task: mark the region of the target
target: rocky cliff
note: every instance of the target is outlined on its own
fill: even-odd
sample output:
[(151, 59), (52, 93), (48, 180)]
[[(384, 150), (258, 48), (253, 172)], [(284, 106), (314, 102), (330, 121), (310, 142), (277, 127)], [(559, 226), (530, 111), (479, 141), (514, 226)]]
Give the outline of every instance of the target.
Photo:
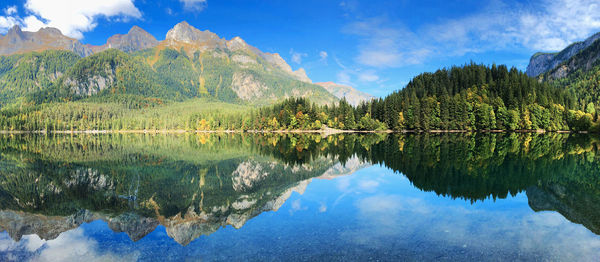
[[(37, 51), (45, 51), (57, 49), (75, 52), (82, 58), (75, 63), (65, 64), (53, 79), (41, 83), (33, 78), (32, 84), (24, 85), (19, 78), (4, 79), (9, 77), (13, 68), (0, 72), (0, 104), (10, 104), (23, 97), (51, 97), (60, 100), (75, 100), (90, 96), (121, 94), (164, 99), (181, 99), (210, 96), (224, 102), (263, 105), (271, 104), (289, 97), (307, 97), (319, 104), (330, 104), (338, 99), (321, 86), (314, 85), (302, 67), (294, 71), (291, 67), (279, 54), (263, 52), (239, 37), (227, 40), (210, 31), (197, 29), (186, 22), (181, 22), (168, 31), (163, 41), (159, 41), (150, 34), (135, 25), (127, 34), (111, 36), (103, 46), (82, 45), (79, 41), (64, 36), (56, 29), (46, 28), (36, 32), (23, 32), (16, 26), (0, 39), (0, 55), (12, 55)], [(55, 64), (62, 60), (57, 54), (47, 54), (42, 52), (44, 56), (50, 55)], [(16, 61), (21, 57), (12, 57)]]
[(92, 50), (75, 39), (63, 35), (58, 29), (49, 27), (40, 29), (36, 32), (32, 32), (22, 31), (20, 27), (16, 25), (8, 31), (6, 35), (0, 39), (0, 55), (6, 55), (28, 53), (28, 52), (50, 50), (66, 50), (71, 51), (81, 56), (86, 56), (92, 54)]
[(585, 49), (592, 45), (600, 37), (600, 33), (597, 33), (585, 40), (585, 41), (573, 43), (563, 50), (557, 53), (537, 53), (532, 56), (526, 71), (527, 75), (534, 77), (544, 73), (555, 68), (562, 63), (568, 60), (584, 49)]
[(111, 48), (117, 49), (129, 53), (146, 49), (156, 47), (160, 42), (153, 36), (141, 28), (137, 26), (133, 26), (126, 35), (118, 34), (113, 36), (108, 39), (106, 44), (102, 46), (94, 48), (94, 52), (99, 52)]

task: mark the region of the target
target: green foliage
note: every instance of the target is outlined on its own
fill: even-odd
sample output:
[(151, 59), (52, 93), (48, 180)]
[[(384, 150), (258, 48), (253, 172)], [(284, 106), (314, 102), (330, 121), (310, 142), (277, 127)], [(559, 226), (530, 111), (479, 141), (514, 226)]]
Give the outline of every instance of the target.
[(72, 52), (64, 51), (48, 50), (48, 51), (28, 53), (29, 54), (6, 56), (0, 56), (0, 106), (5, 105), (30, 94), (46, 90), (52, 87), (61, 76), (81, 58)]
[(473, 64), (441, 70), (432, 73), (425, 73), (416, 77), (402, 90), (395, 92), (383, 99), (374, 100), (369, 106), (374, 118), (396, 129), (423, 130), (446, 129), (477, 130), (502, 129), (506, 130), (529, 129), (560, 130), (570, 130), (573, 122), (567, 120), (567, 113), (576, 106), (573, 95), (563, 89), (539, 82), (514, 68), (510, 69), (503, 65), (490, 67)]
[[(106, 97), (126, 95), (165, 100), (178, 101), (202, 97), (210, 97), (229, 103), (259, 105), (270, 105), (289, 95), (313, 96), (316, 103), (323, 104), (338, 100), (321, 87), (296, 80), (290, 73), (275, 67), (250, 51), (241, 51), (231, 52), (227, 50), (198, 51), (192, 54), (182, 50), (178, 50), (160, 47), (129, 54), (115, 49), (110, 49), (82, 59), (74, 53), (65, 51), (49, 51), (4, 57), (0, 57), (0, 106), (23, 102), (35, 104), (71, 101), (92, 98), (97, 101), (116, 99)], [(251, 93), (244, 99), (240, 98), (233, 84), (236, 76), (239, 82), (245, 77), (264, 87), (260, 92)], [(250, 59), (251, 63), (243, 63), (232, 61), (234, 56), (241, 56)], [(239, 87), (248, 83), (238, 83)]]

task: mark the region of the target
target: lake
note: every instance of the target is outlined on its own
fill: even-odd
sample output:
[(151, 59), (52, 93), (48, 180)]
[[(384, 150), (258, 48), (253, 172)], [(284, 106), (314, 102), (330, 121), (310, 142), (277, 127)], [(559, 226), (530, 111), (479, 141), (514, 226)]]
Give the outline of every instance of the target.
[(464, 260), (487, 261), (509, 260), (596, 261), (600, 249), (600, 137), (580, 134), (476, 134), (342, 134), (326, 136), (311, 134), (196, 134), (159, 135), (139, 134), (63, 135), (0, 135), (0, 261), (6, 261), (296, 261), (333, 261)]

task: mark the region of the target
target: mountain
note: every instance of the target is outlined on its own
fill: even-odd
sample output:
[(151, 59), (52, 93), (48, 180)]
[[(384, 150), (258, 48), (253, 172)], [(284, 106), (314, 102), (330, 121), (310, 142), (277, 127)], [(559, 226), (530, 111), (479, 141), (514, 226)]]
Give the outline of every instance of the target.
[(537, 53), (532, 56), (529, 64), (526, 71), (526, 74), (532, 77), (537, 76), (557, 67), (560, 64), (569, 59), (578, 53), (582, 50), (587, 48), (595, 42), (600, 37), (600, 33), (597, 33), (585, 40), (585, 41), (573, 43), (563, 50), (557, 53)]
[[(11, 238), (18, 241), (23, 235), (36, 234), (43, 239), (56, 239), (62, 232), (78, 227), (83, 223), (103, 219), (114, 232), (125, 232), (134, 241), (141, 239), (160, 225), (164, 226), (169, 237), (184, 246), (202, 235), (209, 235), (228, 225), (239, 229), (249, 220), (264, 212), (277, 211), (294, 192), (302, 194), (313, 179), (329, 179), (350, 174), (369, 165), (363, 159), (356, 156), (334, 156), (342, 146), (356, 148), (379, 142), (380, 136), (332, 136), (327, 139), (316, 139), (308, 135), (298, 135), (274, 139), (260, 134), (245, 135), (239, 134), (221, 135), (211, 134), (199, 137), (134, 135), (121, 137), (76, 137), (67, 139), (49, 136), (39, 139), (1, 137), (0, 149), (3, 157), (0, 166), (0, 230), (7, 231)], [(292, 140), (307, 147), (301, 152), (291, 145)]]
[[(568, 90), (572, 95), (574, 99), (573, 108), (590, 115), (588, 118), (597, 119), (596, 112), (600, 110), (600, 99), (598, 95), (600, 91), (600, 40), (600, 33), (597, 33), (585, 40), (585, 41), (574, 43), (557, 54), (537, 54), (532, 57), (528, 70), (528, 75), (535, 75), (538, 81), (547, 83), (555, 88)], [(544, 58), (547, 62), (543, 62)]]
[[(336, 97), (320, 86), (313, 84), (302, 67), (295, 71), (277, 54), (263, 52), (247, 43), (240, 37), (227, 40), (207, 30), (202, 31), (183, 21), (168, 31), (164, 41), (159, 41), (136, 25), (125, 35), (115, 34), (102, 46), (83, 45), (79, 41), (64, 36), (56, 29), (46, 28), (34, 33), (21, 31), (19, 27), (14, 27), (0, 41), (1, 54), (9, 56), (0, 56), (4, 60), (12, 62), (3, 64), (0, 73), (0, 105), (8, 105), (25, 99), (38, 103), (45, 103), (93, 98), (97, 101), (118, 100), (125, 95), (147, 98), (177, 101), (200, 97), (214, 98), (223, 102), (253, 105), (269, 105), (289, 97), (309, 97), (318, 104), (327, 104), (337, 101)], [(25, 58), (33, 55), (31, 51), (41, 51), (37, 56), (49, 57), (56, 63), (62, 63), (59, 69), (51, 78), (44, 75), (47, 67), (31, 68), (33, 73), (24, 78), (10, 77), (19, 70), (20, 61), (30, 62)], [(65, 54), (50, 51), (55, 49), (73, 52), (80, 57), (63, 61), (57, 57)]]
[(0, 101), (11, 101), (51, 88), (55, 82), (63, 76), (81, 57), (71, 51), (49, 50), (44, 52), (33, 52), (21, 55), (5, 56), (0, 56)]
[(339, 84), (331, 82), (321, 82), (316, 84), (323, 87), (330, 93), (340, 99), (345, 98), (351, 105), (355, 106), (359, 105), (362, 101), (369, 101), (375, 98), (368, 94), (355, 89), (353, 87)]
[(75, 39), (63, 35), (58, 29), (49, 27), (43, 28), (35, 32), (22, 31), (18, 25), (16, 25), (10, 29), (4, 37), (0, 38), (0, 55), (22, 54), (35, 51), (54, 50), (66, 50), (71, 51), (81, 56), (86, 56), (92, 54), (92, 50)]
[(137, 26), (133, 26), (128, 33), (124, 35), (120, 34), (114, 35), (108, 39), (106, 44), (98, 47), (96, 46), (90, 46), (94, 51), (96, 53), (108, 49), (112, 48), (120, 50), (129, 53), (146, 49), (156, 47), (160, 42), (153, 36), (141, 28)]
[(547, 80), (551, 80), (563, 78), (567, 77), (580, 70), (584, 72), (592, 69), (598, 65), (598, 61), (600, 58), (600, 41), (595, 41), (588, 46), (561, 63), (557, 66), (545, 72), (541, 78)]

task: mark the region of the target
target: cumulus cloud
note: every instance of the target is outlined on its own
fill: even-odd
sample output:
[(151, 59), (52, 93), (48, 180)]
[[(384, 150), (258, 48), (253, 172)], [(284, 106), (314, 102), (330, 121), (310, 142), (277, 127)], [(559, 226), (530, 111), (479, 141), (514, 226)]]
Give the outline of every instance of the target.
[(429, 23), (416, 28), (409, 28), (400, 22), (385, 17), (363, 18), (348, 24), (344, 29), (344, 33), (359, 37), (358, 53), (355, 58), (358, 63), (367, 66), (383, 68), (420, 64), (433, 57), (459, 56), (468, 53), (476, 53), (517, 48), (529, 51), (559, 51), (572, 42), (579, 41), (600, 30), (600, 4), (595, 0), (544, 0), (538, 3), (508, 3), (503, 0), (489, 2), (487, 7), (477, 13), (453, 19), (439, 20), (435, 23)]
[(0, 251), (32, 255), (30, 261), (80, 261), (84, 260), (91, 261), (135, 261), (139, 259), (140, 253), (136, 251), (126, 254), (117, 254), (104, 248), (94, 239), (87, 236), (82, 228), (78, 228), (62, 233), (56, 239), (50, 240), (42, 240), (36, 235), (25, 235), (18, 243), (9, 239), (0, 239)]
[(185, 9), (188, 11), (201, 11), (205, 8), (207, 4), (207, 0), (181, 0), (179, 1), (183, 3)]
[(16, 25), (20, 22), (16, 19), (17, 18), (11, 17), (0, 16), (0, 33), (6, 33), (7, 30), (15, 25)]
[(301, 64), (302, 62), (303, 57), (306, 57), (307, 55), (308, 54), (304, 53), (297, 52), (292, 49), (291, 48), (290, 53), (292, 62), (293, 62), (297, 64)]
[(83, 38), (83, 33), (93, 30), (97, 25), (97, 19), (101, 17), (109, 19), (116, 18), (124, 21), (131, 18), (140, 19), (142, 16), (141, 12), (135, 7), (133, 0), (105, 0), (101, 1), (91, 0), (81, 0), (77, 1), (65, 0), (57, 0), (53, 1), (41, 0), (28, 0), (24, 5), (26, 11), (29, 15), (25, 17), (21, 17), (15, 16), (16, 10), (9, 12), (5, 10), (6, 16), (0, 16), (0, 31), (4, 31), (16, 24), (22, 26), (25, 30), (32, 31), (36, 31), (43, 27), (55, 27), (62, 31), (65, 35), (79, 39)]
[(15, 6), (9, 6), (4, 9), (4, 13), (7, 15), (12, 15), (16, 13), (17, 13), (17, 7)]

